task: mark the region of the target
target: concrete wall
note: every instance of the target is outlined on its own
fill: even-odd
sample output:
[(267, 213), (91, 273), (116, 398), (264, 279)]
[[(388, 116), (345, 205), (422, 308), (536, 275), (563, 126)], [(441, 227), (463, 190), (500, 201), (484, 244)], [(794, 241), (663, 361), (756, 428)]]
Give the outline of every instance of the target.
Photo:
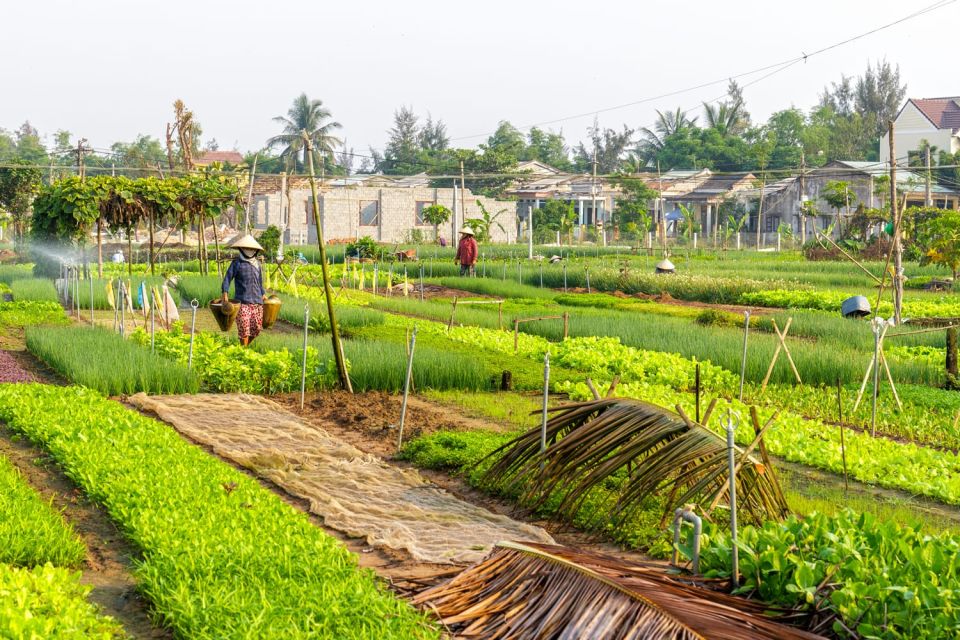
[[(369, 236), (381, 242), (408, 242), (414, 229), (421, 231), (425, 239), (433, 239), (434, 230), (432, 224), (417, 222), (417, 209), (439, 203), (454, 211), (454, 190), (449, 188), (345, 187), (329, 188), (320, 195), (320, 207), (325, 240), (350, 240), (365, 236)], [(281, 215), (281, 190), (254, 195), (251, 219), (255, 228), (261, 230), (272, 224), (286, 230), (284, 240), (287, 244), (316, 243), (316, 229), (312, 210), (310, 189), (296, 183), (283, 198), (284, 216)], [(462, 228), (464, 219), (481, 217), (479, 201), (504, 229), (493, 223), (491, 231), (494, 243), (516, 241), (516, 203), (512, 201), (501, 201), (474, 195), (468, 189), (463, 198), (467, 215), (459, 211), (460, 203), (457, 196), (457, 218), (440, 227), (439, 234), (452, 242), (456, 230)], [(283, 219), (288, 213), (289, 224)], [(363, 209), (368, 215), (360, 215)]]

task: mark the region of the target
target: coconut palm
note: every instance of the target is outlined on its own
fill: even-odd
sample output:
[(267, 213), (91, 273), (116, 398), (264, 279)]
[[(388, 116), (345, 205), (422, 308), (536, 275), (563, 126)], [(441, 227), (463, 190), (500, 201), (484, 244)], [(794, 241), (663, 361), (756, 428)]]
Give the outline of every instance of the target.
[(692, 127), (696, 124), (697, 117), (689, 118), (680, 106), (674, 111), (665, 113), (657, 110), (657, 121), (652, 129), (644, 127), (639, 130), (643, 136), (639, 148), (640, 152), (645, 158), (650, 159), (654, 157), (664, 148), (666, 139), (681, 130)]
[(723, 135), (739, 135), (745, 130), (746, 124), (742, 102), (729, 103), (725, 101), (718, 104), (703, 103), (706, 121), (709, 128), (715, 129)]
[(302, 137), (305, 131), (312, 141), (315, 155), (314, 160), (319, 163), (322, 158), (332, 158), (334, 148), (342, 144), (340, 139), (332, 135), (332, 131), (341, 128), (341, 123), (330, 121), (331, 111), (324, 107), (321, 99), (310, 100), (304, 92), (294, 100), (286, 116), (277, 116), (273, 120), (284, 125), (283, 133), (268, 139), (267, 148), (283, 147), (281, 157), (287, 165), (296, 168), (298, 154), (302, 155), (301, 168), (306, 167), (308, 161), (307, 150)]

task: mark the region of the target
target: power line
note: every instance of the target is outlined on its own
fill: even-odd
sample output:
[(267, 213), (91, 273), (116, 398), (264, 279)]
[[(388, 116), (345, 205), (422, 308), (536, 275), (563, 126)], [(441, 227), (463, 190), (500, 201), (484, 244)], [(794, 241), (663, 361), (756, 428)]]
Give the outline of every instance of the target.
[[(894, 21), (813, 51), (775, 63), (762, 66), (748, 71), (726, 76), (722, 78), (630, 102), (554, 119), (542, 121), (518, 127), (521, 130), (577, 119), (630, 107), (693, 91), (773, 69), (774, 71), (745, 85), (749, 86), (780, 72), (800, 62), (805, 62), (811, 58), (879, 32), (954, 3), (957, 0), (939, 0), (934, 3)], [(495, 131), (489, 133), (455, 137), (451, 141), (471, 139), (492, 135)]]

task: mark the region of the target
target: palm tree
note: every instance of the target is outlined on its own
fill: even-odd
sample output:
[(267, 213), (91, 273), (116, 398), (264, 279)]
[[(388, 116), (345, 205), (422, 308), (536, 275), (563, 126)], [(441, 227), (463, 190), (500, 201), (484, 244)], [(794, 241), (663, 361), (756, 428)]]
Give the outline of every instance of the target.
[(705, 115), (708, 127), (715, 129), (723, 135), (738, 135), (743, 132), (745, 125), (745, 120), (743, 117), (743, 102), (729, 103), (725, 101), (718, 104), (703, 103), (705, 111)]
[(341, 140), (330, 133), (334, 130), (341, 128), (341, 124), (330, 120), (331, 112), (323, 106), (322, 99), (311, 100), (303, 93), (294, 100), (286, 116), (277, 116), (273, 120), (284, 125), (284, 132), (269, 139), (266, 144), (268, 148), (283, 147), (281, 158), (290, 166), (297, 167), (297, 154), (302, 154), (302, 167), (306, 166), (308, 161), (307, 150), (303, 140), (303, 132), (307, 133), (313, 143), (316, 163), (323, 158), (332, 158), (334, 148), (342, 144)]
[(664, 148), (666, 138), (684, 129), (692, 127), (696, 124), (697, 117), (689, 118), (680, 106), (674, 111), (665, 113), (657, 110), (657, 121), (652, 129), (644, 127), (640, 129), (643, 139), (639, 147), (641, 154), (648, 160), (654, 157)]

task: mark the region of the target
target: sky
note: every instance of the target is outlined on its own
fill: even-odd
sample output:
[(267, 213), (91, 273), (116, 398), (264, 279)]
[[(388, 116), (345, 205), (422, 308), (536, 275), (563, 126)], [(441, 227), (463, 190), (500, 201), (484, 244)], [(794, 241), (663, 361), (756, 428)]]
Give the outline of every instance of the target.
[[(221, 149), (258, 150), (280, 128), (271, 118), (284, 114), (299, 93), (321, 99), (341, 125), (340, 136), (359, 154), (384, 146), (394, 111), (402, 104), (445, 121), (453, 146), (476, 146), (504, 119), (519, 127), (535, 124), (563, 133), (571, 145), (584, 137), (595, 116), (605, 128), (652, 126), (657, 110), (688, 109), (723, 95), (727, 77), (800, 56), (865, 32), (933, 4), (935, 0), (806, 0), (802, 3), (753, 0), (663, 2), (490, 1), (475, 3), (426, 0), (342, 2), (215, 0), (48, 0), (37, 2), (9, 0), (0, 7), (0, 128), (12, 130), (28, 119), (51, 144), (53, 131), (64, 128), (99, 149), (144, 133), (162, 139), (176, 98), (182, 99), (204, 128), (203, 141), (215, 138)], [(960, 94), (960, 81), (947, 69), (955, 54), (954, 31), (960, 17), (960, 1), (940, 9), (798, 63), (745, 88), (746, 105), (755, 122), (789, 106), (810, 109), (827, 83), (862, 73), (869, 62), (884, 59), (899, 65), (910, 98)], [(715, 81), (711, 86), (610, 111), (600, 110)], [(765, 75), (757, 73), (739, 79), (744, 85)]]

